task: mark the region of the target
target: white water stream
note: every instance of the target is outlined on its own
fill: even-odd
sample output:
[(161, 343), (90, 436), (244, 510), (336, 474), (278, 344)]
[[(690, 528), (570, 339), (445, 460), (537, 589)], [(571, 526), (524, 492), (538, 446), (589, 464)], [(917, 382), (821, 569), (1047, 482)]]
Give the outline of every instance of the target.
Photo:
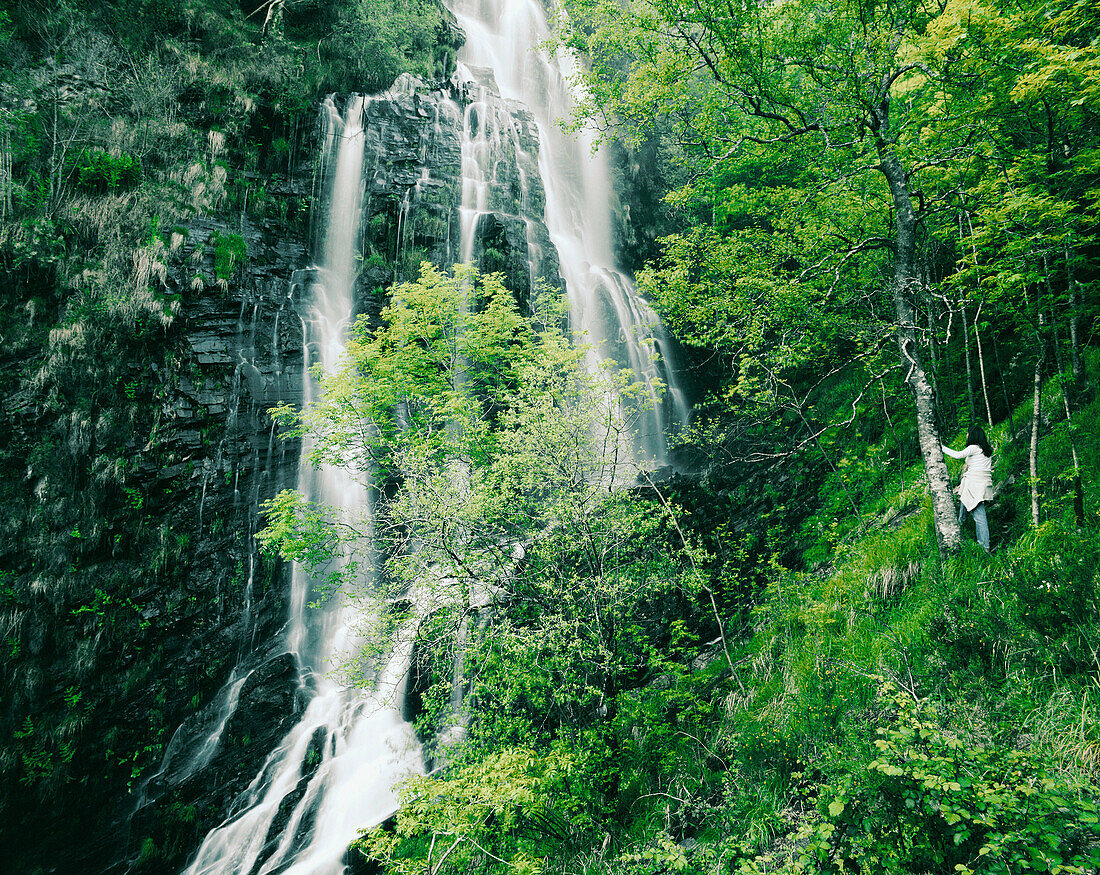
[[(271, 755), (235, 807), (237, 813), (207, 836), (188, 870), (188, 875), (343, 872), (343, 855), (360, 828), (383, 821), (397, 807), (393, 785), (405, 775), (423, 770), (416, 736), (400, 716), (413, 629), (402, 631), (372, 693), (340, 685), (325, 674), (342, 654), (355, 650), (355, 632), (363, 620), (354, 602), (333, 599), (321, 610), (308, 607), (316, 595), (314, 584), (300, 567), (294, 568), (287, 649), (297, 656), (310, 700), (300, 721)], [(307, 365), (332, 371), (339, 361), (351, 316), (362, 198), (364, 97), (351, 97), (342, 117), (330, 101), (324, 106), (326, 161), (335, 162), (323, 174), (331, 180), (330, 208), (323, 257), (305, 323)], [(370, 525), (369, 489), (345, 471), (334, 467), (313, 468), (303, 460), (298, 487), (317, 503), (340, 510), (361, 529)], [(315, 387), (307, 376), (305, 403), (312, 401)], [(359, 572), (369, 580), (370, 568)]]
[[(514, 150), (507, 163), (520, 175), (514, 217), (528, 224), (545, 221), (568, 293), (573, 325), (593, 347), (593, 357), (611, 358), (634, 371), (649, 401), (624, 412), (639, 431), (631, 455), (649, 467), (667, 461), (666, 434), (688, 422), (688, 407), (669, 377), (669, 345), (655, 316), (615, 264), (611, 244), (610, 175), (607, 159), (589, 135), (567, 136), (557, 124), (571, 112), (570, 75), (575, 71), (568, 57), (551, 58), (536, 48), (549, 36), (545, 14), (538, 0), (454, 0), (453, 9), (467, 35), (457, 74), (465, 84), (462, 143), (461, 259), (473, 257), (479, 220), (499, 207), (496, 173), (502, 150)], [(344, 854), (360, 829), (382, 822), (396, 810), (395, 781), (423, 769), (420, 749), (401, 712), (414, 628), (403, 629), (372, 693), (344, 687), (325, 675), (339, 655), (355, 649), (355, 630), (362, 620), (354, 604), (339, 601), (321, 610), (309, 608), (315, 588), (301, 569), (294, 569), (287, 646), (302, 667), (303, 694), (310, 698), (301, 719), (271, 755), (234, 807), (235, 813), (207, 836), (187, 871), (188, 875), (263, 875), (267, 873), (334, 875), (344, 872)], [(369, 98), (350, 97), (342, 114), (331, 100), (323, 106), (325, 178), (331, 180), (323, 259), (305, 319), (307, 367), (318, 364), (330, 372), (339, 360), (352, 314), (358, 240), (364, 192), (364, 114)], [(303, 460), (298, 488), (317, 503), (342, 509), (361, 526), (370, 526), (370, 496), (367, 487), (337, 468), (314, 469)], [(511, 101), (529, 108), (538, 129), (538, 157), (524, 150)], [(537, 172), (546, 195), (545, 215), (539, 217), (529, 184)], [(528, 233), (528, 259), (532, 278), (539, 275), (543, 253)], [(241, 689), (236, 675), (227, 699)], [(307, 380), (306, 404), (315, 389)]]
[[(477, 216), (486, 210), (495, 164), (502, 143), (511, 143), (521, 174), (529, 159), (518, 142), (515, 122), (502, 114), (492, 99), (492, 80), (505, 100), (518, 102), (532, 113), (539, 132), (538, 172), (546, 192), (545, 222), (558, 256), (569, 299), (572, 327), (592, 349), (592, 365), (607, 358), (632, 371), (643, 386), (638, 404), (623, 412), (636, 430), (632, 456), (637, 463), (650, 466), (667, 463), (667, 436), (689, 423), (689, 406), (673, 375), (672, 348), (654, 311), (636, 292), (630, 278), (617, 268), (612, 248), (611, 175), (606, 149), (596, 147), (593, 132), (565, 133), (560, 124), (572, 118), (576, 62), (564, 52), (552, 57), (540, 48), (551, 36), (544, 8), (538, 0), (453, 0), (451, 6), (468, 39), (459, 54), (458, 77), (465, 82), (469, 98), (464, 119), (463, 172), (463, 257), (468, 260)], [(532, 276), (537, 273), (538, 252), (531, 252)]]

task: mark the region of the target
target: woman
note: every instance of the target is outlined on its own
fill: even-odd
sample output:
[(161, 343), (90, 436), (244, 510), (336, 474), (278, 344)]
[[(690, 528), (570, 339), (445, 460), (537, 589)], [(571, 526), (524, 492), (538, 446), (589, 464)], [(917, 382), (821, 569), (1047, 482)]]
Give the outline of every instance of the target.
[(953, 458), (966, 460), (958, 489), (960, 500), (959, 523), (964, 523), (969, 513), (974, 518), (978, 542), (987, 553), (991, 549), (985, 502), (992, 499), (992, 450), (987, 437), (981, 427), (973, 426), (968, 430), (966, 447), (960, 452), (941, 445), (942, 452)]

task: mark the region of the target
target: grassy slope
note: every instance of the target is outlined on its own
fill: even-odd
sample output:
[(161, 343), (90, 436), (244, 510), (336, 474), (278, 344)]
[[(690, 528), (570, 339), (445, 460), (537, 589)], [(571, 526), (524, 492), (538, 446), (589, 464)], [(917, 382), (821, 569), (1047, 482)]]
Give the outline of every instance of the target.
[[(1073, 471), (1067, 426), (1053, 379), (1044, 389), (1044, 413), (1050, 416), (1039, 446), (1040, 480), (1044, 486), (1043, 523), (1031, 529), (1026, 430), (1009, 442), (1007, 422), (994, 429), (995, 480), (1005, 486), (991, 508), (994, 553), (987, 557), (974, 542), (971, 525), (961, 555), (940, 561), (917, 463), (862, 495), (861, 517), (838, 520), (826, 509), (802, 527), (809, 556), (830, 557), (813, 571), (796, 573), (774, 569), (752, 627), (737, 654), (737, 677), (699, 675), (690, 680), (700, 698), (723, 697), (721, 708), (696, 727), (726, 766), (693, 859), (700, 871), (718, 871), (718, 857), (742, 858), (746, 868), (775, 872), (774, 866), (825, 868), (846, 858), (879, 871), (920, 871), (921, 853), (929, 870), (950, 871), (956, 863), (993, 872), (1003, 856), (1011, 871), (1044, 870), (1045, 862), (1013, 860), (1009, 850), (980, 850), (1003, 832), (1033, 821), (1040, 832), (1016, 837), (1016, 844), (1052, 855), (1049, 864), (1092, 843), (1092, 866), (1097, 862), (1095, 817), (1088, 801), (1100, 764), (1100, 668), (1095, 575), (1100, 549), (1095, 493), (1100, 459), (1100, 405), (1095, 399), (1078, 413), (1074, 428), (1086, 494), (1087, 527), (1076, 528), (1068, 483)], [(980, 822), (988, 788), (940, 791), (923, 779), (887, 774), (881, 787), (871, 779), (881, 774), (869, 766), (887, 752), (881, 729), (902, 728), (916, 703), (925, 710), (920, 720), (956, 741), (940, 771), (993, 776), (1015, 755), (1027, 761), (1016, 783), (1092, 781), (1084, 792), (1062, 788), (1066, 813), (1027, 811), (1027, 793), (1011, 797), (988, 827), (938, 812), (960, 798)], [(820, 494), (825, 509), (844, 504), (835, 475)], [(915, 746), (913, 756), (929, 756), (938, 742), (930, 738)], [(919, 837), (950, 840), (941, 848), (919, 850)], [(1016, 424), (1030, 422), (1030, 402), (1014, 412)], [(1096, 385), (1098, 360), (1094, 355), (1085, 385)], [(1071, 836), (1076, 819), (1091, 837)], [(661, 845), (647, 837), (655, 862)]]

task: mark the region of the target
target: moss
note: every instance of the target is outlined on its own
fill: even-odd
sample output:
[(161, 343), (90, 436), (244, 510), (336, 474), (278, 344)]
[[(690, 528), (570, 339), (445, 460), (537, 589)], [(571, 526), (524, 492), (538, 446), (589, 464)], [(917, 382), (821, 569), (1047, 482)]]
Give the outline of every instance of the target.
[(214, 249), (214, 266), (215, 274), (220, 281), (227, 283), (247, 261), (247, 245), (240, 234), (225, 234), (215, 231), (211, 238), (210, 243)]

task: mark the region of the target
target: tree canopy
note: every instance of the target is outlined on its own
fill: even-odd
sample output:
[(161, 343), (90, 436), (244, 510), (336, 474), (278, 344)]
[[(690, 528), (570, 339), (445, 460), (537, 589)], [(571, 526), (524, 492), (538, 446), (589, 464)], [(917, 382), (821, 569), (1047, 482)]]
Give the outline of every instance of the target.
[[(941, 546), (955, 550), (959, 537), (939, 446), (944, 417), (936, 396), (935, 356), (942, 353), (944, 318), (980, 309), (986, 320), (1009, 319), (1034, 334), (1045, 315), (1044, 338), (1058, 322), (1073, 332), (1085, 305), (1077, 280), (1092, 256), (1089, 230), (1096, 223), (1096, 95), (1088, 81), (1096, 61), (1094, 16), (1081, 5), (890, 2), (691, 3), (578, 1), (568, 3), (560, 40), (593, 60), (582, 78), (588, 102), (583, 111), (632, 144), (653, 136), (672, 141), (690, 180), (667, 198), (682, 209), (684, 229), (665, 239), (663, 255), (640, 279), (684, 341), (720, 352), (728, 363), (730, 402), (752, 407), (769, 395), (804, 425), (798, 443), (817, 433), (804, 411), (846, 370), (853, 411), (889, 370), (907, 383)], [(851, 421), (846, 413), (821, 414), (834, 423)], [(887, 335), (899, 345), (891, 357), (882, 347)]]

